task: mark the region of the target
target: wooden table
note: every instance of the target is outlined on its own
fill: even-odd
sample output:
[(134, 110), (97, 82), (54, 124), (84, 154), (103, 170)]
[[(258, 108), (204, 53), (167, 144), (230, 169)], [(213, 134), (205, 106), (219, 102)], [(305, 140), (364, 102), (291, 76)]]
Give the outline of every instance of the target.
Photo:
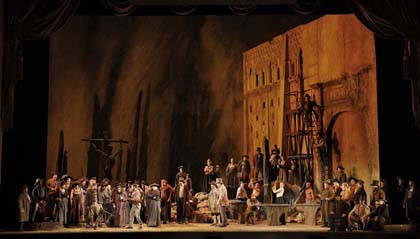
[[(267, 216), (267, 224), (270, 226), (275, 226), (280, 225), (280, 217), (283, 213), (287, 218), (287, 216), (291, 208), (292, 207), (288, 204), (261, 204), (261, 206), (265, 212)], [(318, 217), (317, 215), (319, 214), (320, 206), (319, 204), (295, 204), (296, 210), (302, 212), (305, 217), (305, 224), (310, 225), (317, 225)]]
[(231, 208), (234, 212), (234, 217), (238, 219), (238, 223), (243, 224), (245, 224), (245, 213), (247, 206), (246, 201), (236, 200), (229, 200), (229, 203)]

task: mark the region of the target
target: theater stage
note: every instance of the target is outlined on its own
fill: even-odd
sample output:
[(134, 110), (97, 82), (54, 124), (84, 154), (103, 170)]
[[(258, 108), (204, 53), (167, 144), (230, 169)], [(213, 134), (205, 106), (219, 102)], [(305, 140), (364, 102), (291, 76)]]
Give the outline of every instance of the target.
[(366, 232), (362, 231), (344, 232), (329, 232), (327, 228), (323, 228), (318, 226), (310, 226), (302, 224), (292, 223), (282, 226), (266, 226), (263, 221), (256, 225), (248, 226), (232, 223), (227, 227), (213, 227), (208, 224), (191, 223), (187, 225), (169, 224), (163, 225), (158, 228), (154, 228), (143, 226), (143, 229), (107, 228), (99, 228), (96, 230), (89, 228), (67, 228), (52, 230), (20, 231), (4, 231), (0, 232), (0, 238), (85, 238), (92, 238), (96, 239), (103, 238), (180, 238), (185, 239), (200, 238), (217, 239), (221, 238), (242, 239), (254, 239), (261, 238), (268, 239), (273, 238), (292, 239), (309, 238), (313, 239), (328, 238), (355, 238), (359, 239), (368, 238), (388, 238), (392, 239), (403, 238), (419, 238), (420, 234), (411, 229), (406, 225), (397, 225), (387, 226), (385, 232)]

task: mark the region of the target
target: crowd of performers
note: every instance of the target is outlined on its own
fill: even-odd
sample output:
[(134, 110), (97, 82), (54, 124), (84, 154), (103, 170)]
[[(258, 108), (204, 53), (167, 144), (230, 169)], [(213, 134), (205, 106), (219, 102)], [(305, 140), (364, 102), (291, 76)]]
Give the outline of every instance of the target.
[[(25, 222), (39, 223), (47, 221), (59, 222), (65, 226), (84, 224), (88, 227), (96, 228), (102, 225), (133, 228), (135, 221), (140, 229), (144, 221), (149, 227), (156, 227), (170, 222), (188, 223), (197, 207), (197, 198), (193, 196), (192, 180), (180, 165), (172, 187), (165, 178), (159, 184), (155, 183), (149, 185), (145, 181), (111, 182), (106, 178), (98, 182), (95, 177), (89, 178), (83, 177), (76, 179), (70, 176), (53, 173), (48, 180), (36, 179), (33, 189), (29, 193), (29, 187), (25, 184), (18, 198), (19, 220), (22, 227)], [(302, 171), (298, 175), (299, 165), (293, 160), (286, 161), (276, 146), (271, 153), (268, 172), (271, 185), (271, 203), (282, 204), (304, 203), (311, 204), (320, 203), (322, 218), (322, 226), (335, 230), (373, 229), (382, 230), (385, 224), (391, 223), (390, 210), (395, 223), (403, 223), (405, 219), (410, 223), (416, 223), (420, 216), (420, 193), (414, 179), (410, 178), (407, 186), (401, 177), (397, 178), (398, 184), (390, 190), (383, 179), (372, 181), (373, 193), (368, 204), (363, 180), (347, 176), (343, 167), (339, 166), (335, 178), (323, 181), (323, 189), (319, 193), (313, 186), (311, 179), (301, 180)], [(253, 158), (254, 177), (250, 177), (251, 167), (248, 156), (244, 155), (238, 163), (232, 158), (221, 175), (220, 165), (213, 166), (212, 160), (208, 159), (203, 169), (204, 180), (201, 191), (206, 195), (212, 218), (212, 225), (223, 227), (229, 225), (227, 213), (230, 212), (229, 199), (245, 201), (247, 205), (245, 213), (247, 224), (255, 224), (258, 219), (262, 200), (263, 156), (259, 147)], [(171, 208), (176, 205), (176, 217)], [(297, 192), (293, 188), (302, 183)], [(282, 224), (286, 224), (283, 217)]]

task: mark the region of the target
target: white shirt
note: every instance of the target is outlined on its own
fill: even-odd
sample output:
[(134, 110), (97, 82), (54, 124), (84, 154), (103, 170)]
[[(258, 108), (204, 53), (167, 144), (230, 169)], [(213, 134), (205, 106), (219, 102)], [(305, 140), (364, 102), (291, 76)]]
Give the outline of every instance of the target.
[(280, 197), (282, 197), (284, 193), (284, 187), (281, 187), (277, 189), (276, 190), (275, 185), (272, 189), (273, 193), (275, 193), (277, 198)]

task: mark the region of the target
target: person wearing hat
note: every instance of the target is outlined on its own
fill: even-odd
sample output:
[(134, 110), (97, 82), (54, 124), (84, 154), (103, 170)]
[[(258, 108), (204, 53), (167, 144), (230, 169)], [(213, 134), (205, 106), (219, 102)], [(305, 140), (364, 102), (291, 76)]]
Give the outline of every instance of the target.
[(251, 195), (251, 198), (247, 199), (247, 207), (245, 213), (245, 219), (246, 225), (253, 224), (251, 225), (255, 225), (257, 220), (257, 215), (260, 210), (260, 203), (255, 196), (256, 195)]
[(334, 198), (334, 192), (331, 186), (331, 181), (332, 180), (328, 179), (324, 181), (323, 185), (323, 189), (320, 195), (319, 196), (321, 200), (321, 209), (322, 223), (322, 227), (327, 227), (328, 225), (328, 218), (330, 210), (329, 207), (331, 206), (329, 202)]
[(408, 187), (405, 194), (403, 207), (406, 211), (406, 217), (408, 220), (409, 224), (412, 224), (417, 223), (420, 217), (420, 191), (418, 187), (414, 178), (410, 178), (408, 182)]
[(186, 175), (186, 173), (184, 169), (184, 165), (183, 167), (182, 165), (178, 167), (178, 171), (175, 177), (175, 185), (178, 185), (179, 179), (180, 178), (181, 178), (185, 179)]
[(229, 206), (229, 202), (227, 192), (226, 186), (224, 184), (222, 178), (217, 178), (216, 181), (217, 186), (219, 195), (218, 196), (218, 200), (217, 202), (220, 208), (220, 212), (221, 222), (220, 226), (223, 227), (229, 225), (228, 220), (226, 213), (227, 210)]
[(156, 183), (154, 183), (150, 185), (150, 189), (146, 194), (146, 212), (148, 216), (147, 219), (147, 226), (152, 227), (156, 227), (160, 226), (161, 222), (160, 213), (161, 198), (160, 197), (160, 191), (159, 189), (160, 185)]
[(175, 200), (177, 207), (177, 222), (180, 224), (184, 223), (188, 223), (188, 219), (189, 215), (186, 215), (187, 211), (186, 208), (186, 204), (189, 200), (189, 189), (187, 184), (186, 183), (184, 178), (179, 178), (178, 183), (178, 185), (176, 185), (174, 193), (175, 193)]
[(132, 229), (133, 227), (134, 219), (135, 217), (139, 224), (139, 229), (143, 228), (142, 227), (142, 221), (140, 217), (141, 203), (142, 199), (143, 201), (143, 197), (142, 193), (139, 188), (139, 184), (137, 180), (135, 183), (134, 181), (132, 192), (128, 200), (131, 201), (132, 206), (130, 211), (129, 220), (129, 225), (126, 227)]
[(31, 198), (28, 193), (28, 187), (26, 184), (22, 186), (21, 192), (18, 197), (18, 203), (19, 215), (18, 220), (20, 224), (20, 230), (23, 230), (23, 224), (29, 222), (30, 217), (30, 213), (31, 203), (32, 202)]
[(348, 178), (348, 182), (350, 191), (350, 199), (349, 197), (350, 207), (353, 208), (354, 206), (354, 195), (357, 185), (356, 186), (357, 182), (357, 179), (351, 176), (351, 177)]
[(375, 206), (370, 208), (371, 210), (367, 218), (367, 229), (371, 229), (375, 231), (382, 231), (384, 230), (384, 226), (386, 223), (386, 208), (385, 201), (384, 199), (381, 199), (374, 201)]
[(374, 202), (381, 200), (386, 200), (386, 196), (384, 191), (379, 187), (379, 181), (377, 180), (373, 180), (371, 184), (371, 185), (373, 188), (373, 196), (371, 202), (371, 209), (374, 209), (376, 205), (376, 203)]
[(337, 178), (340, 183), (340, 184), (345, 183), (347, 183), (347, 176), (345, 172), (344, 171), (344, 167), (340, 165), (340, 166), (337, 167), (337, 174), (338, 174)]
[(215, 180), (210, 182), (210, 187), (211, 189), (208, 195), (208, 200), (209, 208), (211, 212), (212, 218), (213, 221), (211, 225), (213, 226), (220, 225), (220, 206), (218, 203), (219, 194)]

